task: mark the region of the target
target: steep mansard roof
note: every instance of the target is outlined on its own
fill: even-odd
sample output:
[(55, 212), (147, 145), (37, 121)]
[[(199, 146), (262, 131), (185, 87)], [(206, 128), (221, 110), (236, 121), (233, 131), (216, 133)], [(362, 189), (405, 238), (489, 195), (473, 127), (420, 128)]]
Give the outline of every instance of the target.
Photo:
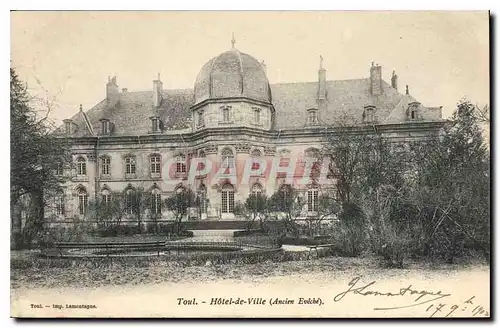
[[(77, 126), (72, 136), (90, 136), (98, 134), (101, 119), (108, 119), (114, 126), (112, 135), (121, 136), (145, 135), (149, 133), (151, 126), (150, 116), (156, 115), (160, 117), (164, 123), (164, 133), (173, 133), (180, 130), (189, 131), (191, 120), (191, 107), (194, 103), (194, 91), (190, 89), (179, 89), (175, 90), (163, 90), (162, 102), (158, 109), (153, 109), (153, 91), (121, 92), (116, 106), (108, 108), (105, 99), (86, 112), (79, 112), (71, 118)], [(327, 98), (325, 107), (318, 111), (320, 125), (328, 126), (348, 120), (354, 124), (361, 123), (365, 105), (372, 105), (376, 108), (375, 113), (377, 124), (394, 124), (406, 122), (408, 105), (417, 101), (410, 95), (402, 94), (382, 80), (383, 94), (375, 96), (370, 93), (370, 78), (348, 80), (326, 81)], [(299, 129), (306, 126), (308, 108), (317, 108), (317, 94), (318, 82), (305, 82), (301, 83), (289, 83), (271, 84), (272, 103), (276, 111), (276, 129)], [(426, 107), (420, 106), (421, 120), (426, 121), (441, 121), (441, 107)], [(64, 127), (60, 127), (59, 132), (64, 132)]]

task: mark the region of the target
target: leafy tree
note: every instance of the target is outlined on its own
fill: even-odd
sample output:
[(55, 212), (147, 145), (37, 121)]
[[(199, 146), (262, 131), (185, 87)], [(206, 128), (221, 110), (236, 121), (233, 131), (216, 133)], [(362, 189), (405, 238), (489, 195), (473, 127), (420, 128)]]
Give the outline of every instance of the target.
[(259, 224), (259, 229), (264, 232), (265, 228), (265, 223), (269, 217), (269, 213), (268, 200), (266, 196), (262, 194), (255, 194), (251, 193), (244, 203), (240, 203), (235, 206), (234, 210), (234, 214), (240, 216), (244, 217), (247, 222), (247, 230), (251, 230), (255, 222), (258, 220)]
[(287, 184), (280, 187), (269, 199), (268, 204), (270, 211), (276, 215), (278, 219), (280, 219), (284, 225), (284, 234), (290, 233), (295, 237), (299, 237), (300, 232), (299, 227), (296, 221), (303, 213), (303, 209), (306, 203), (304, 199), (300, 197), (296, 189), (292, 186)]
[(86, 214), (86, 220), (96, 223), (99, 230), (107, 234), (115, 234), (118, 232), (118, 228), (121, 224), (126, 212), (123, 194), (118, 192), (111, 194), (109, 202), (105, 202), (102, 198), (92, 199), (89, 201)]
[(183, 188), (175, 192), (168, 198), (164, 202), (167, 209), (173, 213), (174, 217), (174, 232), (178, 234), (182, 232), (182, 220), (187, 217), (189, 213), (189, 209), (195, 205), (196, 197), (192, 190)]
[(490, 241), (490, 160), (487, 146), (484, 141), (482, 131), (478, 123), (478, 119), (475, 113), (476, 107), (468, 101), (462, 101), (458, 105), (450, 123), (445, 128), (440, 139), (433, 142), (422, 150), (423, 155), (419, 157), (418, 192), (416, 201), (421, 209), (424, 228), (424, 254), (435, 253), (445, 256), (449, 262), (453, 262), (454, 258), (460, 254), (466, 242), (473, 243), (482, 250), (487, 258), (489, 257)]
[(48, 117), (51, 108), (47, 108), (46, 113), (42, 118), (32, 106), (33, 99), (28, 94), (26, 85), (21, 82), (14, 69), (10, 68), (10, 112), (11, 130), (10, 134), (11, 166), (11, 213), (12, 225), (18, 227), (20, 223), (19, 202), (22, 198), (29, 198), (30, 210), (24, 236), (28, 241), (43, 229), (45, 201), (52, 198), (52, 194), (59, 192), (63, 177), (55, 174), (55, 165), (68, 166), (71, 161), (68, 142), (53, 135), (51, 123)]
[(146, 214), (146, 210), (151, 207), (151, 193), (145, 191), (143, 187), (138, 187), (136, 188), (132, 188), (127, 191), (125, 197), (128, 198), (129, 205), (131, 208), (132, 213), (137, 221), (137, 229), (140, 234), (143, 230), (143, 222)]

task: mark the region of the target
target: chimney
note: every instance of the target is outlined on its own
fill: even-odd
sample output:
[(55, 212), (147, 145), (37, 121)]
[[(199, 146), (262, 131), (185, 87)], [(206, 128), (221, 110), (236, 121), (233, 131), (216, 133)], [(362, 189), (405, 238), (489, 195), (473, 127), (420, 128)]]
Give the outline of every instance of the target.
[(370, 86), (371, 94), (374, 95), (381, 95), (383, 91), (382, 88), (382, 77), (381, 66), (377, 64), (375, 66), (374, 63), (373, 61), (370, 70)]
[(162, 101), (163, 85), (160, 79), (160, 75), (158, 72), (158, 77), (157, 79), (153, 81), (153, 106), (156, 108), (160, 107)]
[(320, 66), (318, 72), (318, 90), (317, 97), (319, 103), (327, 98), (326, 85), (326, 71), (323, 67), (323, 58), (324, 57), (320, 56)]
[(108, 77), (108, 81), (106, 87), (106, 92), (107, 106), (109, 107), (113, 107), (118, 103), (119, 99), (119, 91), (118, 86), (116, 82), (116, 76), (111, 77), (113, 78)]
[(397, 80), (398, 78), (395, 72), (395, 70), (393, 70), (391, 80), (391, 84), (392, 88), (397, 89), (395, 90), (399, 89), (397, 87)]

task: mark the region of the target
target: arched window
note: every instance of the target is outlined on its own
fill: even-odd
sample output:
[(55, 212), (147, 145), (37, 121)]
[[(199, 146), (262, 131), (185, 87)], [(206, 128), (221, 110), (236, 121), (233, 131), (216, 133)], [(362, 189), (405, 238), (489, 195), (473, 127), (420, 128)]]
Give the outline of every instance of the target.
[(125, 208), (126, 214), (133, 214), (134, 204), (134, 192), (132, 189), (128, 189), (125, 194)]
[(316, 187), (312, 187), (308, 189), (307, 196), (307, 204), (308, 212), (314, 212), (314, 213), (318, 211), (318, 190)]
[(101, 192), (101, 198), (102, 202), (105, 206), (109, 206), (109, 205), (111, 201), (111, 194), (109, 190), (107, 189), (103, 189)]
[(125, 158), (125, 170), (126, 174), (131, 175), (135, 174), (136, 172), (136, 164), (135, 157), (133, 156), (129, 156)]
[[(279, 161), (279, 167), (282, 168), (286, 168), (290, 166), (290, 151), (286, 149), (282, 149), (279, 153), (280, 158)], [(277, 172), (277, 178), (285, 178), (286, 176), (286, 172)]]
[(151, 212), (153, 215), (157, 215), (161, 214), (162, 210), (161, 192), (160, 191), (160, 190), (156, 188), (152, 190), (151, 195)]
[[(252, 159), (257, 159), (263, 156), (260, 150), (258, 149), (254, 149), (253, 151), (252, 149), (251, 155)], [(252, 170), (258, 170), (259, 168), (259, 162), (257, 161), (253, 161), (252, 164)]]
[(55, 203), (56, 215), (59, 216), (64, 216), (65, 212), (65, 203), (64, 194), (62, 193), (58, 193), (55, 198)]
[(234, 189), (232, 185), (228, 184), (227, 184), (223, 186), (222, 191), (221, 199), (222, 201), (222, 213), (233, 213), (234, 209)]
[(77, 175), (85, 175), (87, 174), (86, 167), (86, 162), (85, 158), (82, 157), (78, 157), (76, 163), (77, 161)]
[(305, 156), (310, 163), (311, 161), (310, 175), (311, 177), (320, 175), (319, 174), (321, 169), (320, 163), (320, 159), (321, 155), (319, 150), (315, 148), (310, 148), (305, 151)]
[(259, 183), (255, 183), (252, 187), (251, 194), (257, 196), (261, 196), (263, 193), (263, 188), (261, 184)]
[(186, 158), (184, 154), (178, 154), (176, 158), (176, 172), (179, 173), (186, 173)]
[(206, 156), (205, 152), (204, 150), (200, 150), (198, 154), (198, 157), (201, 158), (205, 158)]
[(200, 212), (202, 213), (206, 213), (207, 207), (207, 200), (206, 195), (207, 193), (206, 188), (204, 184), (201, 184), (198, 189), (198, 193)]
[(150, 172), (152, 177), (159, 177), (161, 174), (161, 156), (158, 154), (154, 154), (150, 156)]
[(234, 158), (233, 151), (229, 148), (223, 148), (221, 152), (221, 159), (222, 167), (226, 168), (233, 167), (234, 167)]
[(308, 124), (311, 125), (315, 125), (319, 123), (318, 120), (318, 116), (317, 109), (310, 109), (308, 112)]
[(317, 160), (319, 159), (320, 153), (318, 149), (314, 148), (310, 148), (305, 151), (305, 156), (312, 159)]
[(375, 117), (374, 113), (375, 111), (374, 107), (366, 107), (365, 110), (365, 118), (364, 118), (366, 123), (371, 123), (375, 121)]
[(289, 199), (293, 196), (293, 190), (291, 186), (292, 185), (286, 184), (282, 184), (279, 189), (279, 190), (282, 195), (283, 200), (285, 201)]
[(85, 189), (81, 188), (78, 191), (78, 212), (80, 215), (84, 215), (86, 213), (88, 204), (88, 194)]
[(106, 176), (110, 175), (110, 158), (107, 156), (103, 156), (101, 159), (101, 175)]
[(186, 188), (182, 186), (180, 186), (175, 189), (175, 193), (179, 194), (182, 193), (186, 192)]

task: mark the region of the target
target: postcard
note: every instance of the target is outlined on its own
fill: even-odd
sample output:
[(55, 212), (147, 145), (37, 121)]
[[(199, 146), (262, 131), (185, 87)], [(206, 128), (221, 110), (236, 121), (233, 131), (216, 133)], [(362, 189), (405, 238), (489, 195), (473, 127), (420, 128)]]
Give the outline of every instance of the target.
[(12, 11), (11, 18), (10, 120), (11, 124), (11, 232), (11, 316), (17, 318), (463, 318), (489, 319), (492, 315), (490, 289), (491, 225), (489, 12), (483, 11), (365, 11)]

